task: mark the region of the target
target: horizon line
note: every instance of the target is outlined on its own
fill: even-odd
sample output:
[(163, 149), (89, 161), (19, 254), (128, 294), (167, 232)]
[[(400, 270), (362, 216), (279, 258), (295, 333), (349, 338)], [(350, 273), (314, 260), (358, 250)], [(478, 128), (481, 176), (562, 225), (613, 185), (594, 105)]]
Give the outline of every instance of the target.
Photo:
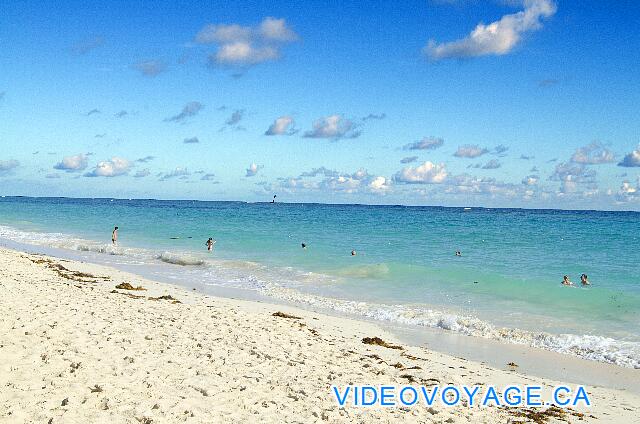
[[(592, 209), (573, 209), (551, 208), (498, 207), (476, 206), (472, 205), (458, 206), (430, 205), (384, 204), (352, 203), (305, 202), (307, 201), (295, 202), (278, 201), (273, 204), (302, 205), (302, 204), (334, 206), (356, 206), (379, 207), (427, 208), (462, 209), (469, 208), (473, 209), (496, 210), (514, 210), (537, 211), (589, 212), (610, 212), (619, 213), (619, 212), (640, 214), (640, 210), (630, 210)], [(0, 195), (0, 198), (17, 198), (40, 199), (62, 199), (85, 200), (107, 200), (130, 201), (138, 200), (149, 201), (177, 202), (186, 201), (196, 202), (225, 203), (268, 204), (272, 204), (271, 201), (219, 200), (183, 199), (131, 198), (107, 197), (84, 197), (62, 196), (37, 196), (15, 195)]]

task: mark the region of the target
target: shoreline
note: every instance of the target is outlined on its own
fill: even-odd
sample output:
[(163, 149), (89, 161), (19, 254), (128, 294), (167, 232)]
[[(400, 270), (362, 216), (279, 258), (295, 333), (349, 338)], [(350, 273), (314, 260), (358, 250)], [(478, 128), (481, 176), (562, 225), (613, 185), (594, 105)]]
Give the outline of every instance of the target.
[[(0, 327), (3, 342), (0, 351), (7, 360), (2, 364), (0, 404), (0, 417), (21, 421), (72, 420), (94, 421), (100, 419), (130, 422), (148, 420), (207, 422), (216, 417), (236, 422), (260, 414), (261, 421), (371, 421), (388, 422), (403, 418), (420, 421), (451, 422), (466, 421), (503, 422), (532, 412), (518, 408), (393, 408), (339, 408), (328, 391), (331, 384), (404, 384), (435, 379), (445, 384), (538, 384), (547, 388), (557, 385), (558, 381), (500, 369), (417, 346), (407, 345), (378, 323), (333, 316), (281, 304), (215, 297), (172, 284), (156, 282), (110, 267), (0, 248), (2, 311)], [(640, 396), (629, 391), (587, 386), (594, 406), (589, 409), (564, 410), (564, 419), (604, 422), (629, 422), (640, 413)], [(402, 350), (362, 344), (363, 337), (380, 337), (390, 344), (402, 344)], [(115, 286), (124, 281), (145, 287), (144, 291), (116, 290)], [(284, 317), (272, 316), (283, 311)]]
[[(199, 293), (216, 297), (285, 306), (334, 317), (376, 325), (404, 343), (417, 346), (428, 346), (437, 352), (486, 364), (492, 367), (509, 371), (510, 367), (504, 365), (516, 359), (520, 371), (533, 376), (565, 381), (576, 384), (587, 384), (628, 391), (640, 396), (640, 370), (603, 362), (585, 359), (575, 355), (557, 352), (522, 344), (508, 343), (488, 338), (465, 335), (429, 327), (415, 326), (380, 320), (301, 303), (296, 303), (249, 290), (235, 288), (204, 285), (197, 282), (185, 282), (163, 277), (162, 273), (151, 275), (143, 273), (144, 268), (138, 268), (130, 264), (106, 264), (75, 252), (62, 249), (21, 243), (6, 239), (0, 239), (0, 248), (5, 247), (19, 252), (49, 255), (67, 260), (84, 262), (98, 266), (110, 267), (145, 279), (186, 289), (197, 289)], [(178, 265), (164, 264), (169, 267)]]

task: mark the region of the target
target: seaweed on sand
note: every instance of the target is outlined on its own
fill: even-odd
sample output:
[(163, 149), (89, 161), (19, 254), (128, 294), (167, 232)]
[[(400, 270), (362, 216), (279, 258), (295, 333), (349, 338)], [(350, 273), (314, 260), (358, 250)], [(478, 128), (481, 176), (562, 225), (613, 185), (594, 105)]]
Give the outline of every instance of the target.
[(135, 287), (131, 285), (131, 284), (127, 282), (122, 282), (124, 283), (119, 284), (116, 286), (115, 287), (116, 289), (131, 290), (141, 291), (142, 290), (146, 290), (144, 287), (140, 286)]
[(126, 293), (120, 292), (116, 290), (112, 290), (110, 293), (125, 295), (131, 298), (136, 299), (140, 299), (145, 297), (143, 296), (135, 295), (130, 293)]
[(380, 338), (378, 337), (366, 337), (362, 339), (362, 343), (370, 345), (376, 345), (391, 349), (404, 350), (403, 346), (389, 344)]
[(174, 298), (170, 295), (162, 295), (164, 296), (154, 297), (148, 297), (148, 300), (155, 300), (153, 301), (162, 300), (169, 300), (174, 301), (171, 303), (180, 303), (179, 301)]
[(277, 317), (292, 319), (301, 319), (301, 317), (298, 317), (293, 315), (287, 314), (279, 311), (274, 313), (273, 312), (272, 316)]

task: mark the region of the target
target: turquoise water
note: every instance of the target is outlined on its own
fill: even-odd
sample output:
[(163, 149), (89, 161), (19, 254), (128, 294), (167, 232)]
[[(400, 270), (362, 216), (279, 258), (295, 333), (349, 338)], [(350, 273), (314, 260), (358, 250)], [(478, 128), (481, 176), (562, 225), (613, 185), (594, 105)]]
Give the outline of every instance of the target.
[[(113, 263), (159, 266), (177, 279), (192, 279), (211, 286), (224, 286), (257, 291), (276, 298), (366, 317), (419, 326), (438, 327), (442, 330), (530, 345), (640, 369), (640, 212), (616, 212), (380, 206), (136, 200), (17, 198), (0, 198), (0, 237), (19, 242), (68, 249)], [(562, 287), (559, 282), (566, 273), (577, 283), (581, 273), (588, 273), (591, 287)], [(112, 226), (119, 225), (119, 245), (114, 249), (110, 242)], [(208, 236), (217, 239), (214, 252), (208, 253), (204, 244)]]

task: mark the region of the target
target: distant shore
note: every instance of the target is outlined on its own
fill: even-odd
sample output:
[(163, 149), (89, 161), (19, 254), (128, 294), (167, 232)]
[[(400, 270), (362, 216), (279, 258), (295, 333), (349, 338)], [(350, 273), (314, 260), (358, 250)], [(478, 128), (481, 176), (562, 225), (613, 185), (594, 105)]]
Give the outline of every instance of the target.
[[(391, 334), (371, 323), (333, 317), (280, 305), (211, 297), (168, 284), (154, 282), (107, 267), (0, 249), (1, 288), (0, 354), (3, 358), (0, 374), (0, 420), (8, 422), (197, 422), (258, 420), (262, 422), (389, 422), (401, 420), (428, 422), (501, 422), (542, 412), (520, 408), (483, 408), (451, 407), (375, 408), (339, 407), (329, 387), (363, 383), (371, 386), (417, 384), (437, 381), (441, 384), (480, 385), (538, 384), (547, 389), (560, 383), (551, 380), (499, 369), (414, 346), (401, 345)], [(628, 392), (598, 387), (587, 387), (594, 406), (587, 410), (578, 408), (548, 411), (551, 422), (560, 415), (567, 421), (630, 422), (640, 414), (640, 396)], [(394, 348), (362, 343), (367, 338), (378, 338)]]

